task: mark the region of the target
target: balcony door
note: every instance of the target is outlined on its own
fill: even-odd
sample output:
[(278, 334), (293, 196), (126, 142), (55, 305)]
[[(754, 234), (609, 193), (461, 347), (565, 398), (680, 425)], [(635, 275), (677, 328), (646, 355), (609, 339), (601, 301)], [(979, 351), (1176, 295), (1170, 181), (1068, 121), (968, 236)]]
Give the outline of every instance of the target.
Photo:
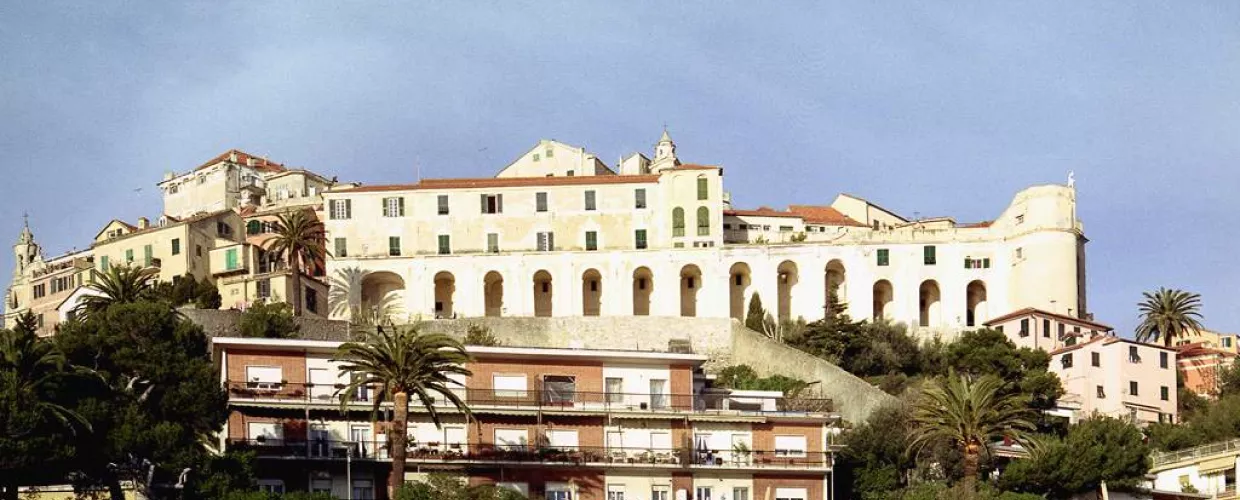
[(667, 407), (666, 387), (667, 381), (663, 379), (652, 379), (649, 384), (651, 407), (654, 409), (663, 409)]
[(312, 386), (310, 392), (311, 398), (316, 401), (330, 401), (334, 393), (334, 387), (336, 380), (335, 374), (330, 370), (326, 368), (309, 368), (309, 381)]
[(576, 391), (575, 378), (571, 376), (561, 376), (549, 375), (544, 377), (543, 388), (543, 403), (547, 405), (558, 406), (572, 406), (576, 398)]

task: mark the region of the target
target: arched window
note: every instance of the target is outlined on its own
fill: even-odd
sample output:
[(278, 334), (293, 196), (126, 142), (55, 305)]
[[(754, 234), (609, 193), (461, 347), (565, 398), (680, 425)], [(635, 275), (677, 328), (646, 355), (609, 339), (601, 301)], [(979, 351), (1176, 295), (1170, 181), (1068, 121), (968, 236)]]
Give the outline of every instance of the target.
[(709, 210), (707, 207), (699, 207), (697, 211), (697, 236), (708, 236), (710, 233)]
[(680, 237), (685, 235), (685, 228), (684, 211), (682, 207), (677, 207), (672, 210), (672, 215), (673, 237)]
[(262, 229), (262, 225), (260, 221), (256, 220), (251, 220), (247, 222), (247, 233), (250, 235), (255, 235), (260, 233)]

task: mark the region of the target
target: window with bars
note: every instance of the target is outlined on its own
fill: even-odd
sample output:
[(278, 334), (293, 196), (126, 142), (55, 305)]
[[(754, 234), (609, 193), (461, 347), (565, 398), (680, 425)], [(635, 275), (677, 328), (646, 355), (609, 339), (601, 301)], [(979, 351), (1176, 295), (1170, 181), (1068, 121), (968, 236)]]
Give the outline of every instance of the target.
[(537, 232), (537, 251), (550, 251), (554, 250), (554, 234), (551, 232)]
[(450, 235), (438, 235), (438, 255), (447, 255), (451, 253), (450, 240)]
[(398, 236), (390, 236), (389, 239), (389, 256), (401, 256), (401, 238)]

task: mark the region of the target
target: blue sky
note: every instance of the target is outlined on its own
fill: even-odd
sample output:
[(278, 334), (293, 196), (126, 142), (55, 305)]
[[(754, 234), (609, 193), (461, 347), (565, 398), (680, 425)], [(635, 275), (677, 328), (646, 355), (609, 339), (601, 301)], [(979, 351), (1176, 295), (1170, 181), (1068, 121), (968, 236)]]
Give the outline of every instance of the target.
[[(685, 161), (724, 164), (727, 184), (739, 206), (827, 203), (840, 191), (861, 195), (907, 215), (951, 215), (964, 222), (993, 218), (1027, 185), (1064, 181), (1068, 170), (1076, 171), (1080, 216), (1086, 224), (1090, 307), (1098, 319), (1130, 332), (1141, 291), (1168, 285), (1202, 293), (1207, 326), (1240, 333), (1240, 216), (1240, 2), (858, 2), (821, 5), (755, 2), (482, 2), (474, 3), (336, 2), (4, 2), (0, 11), (0, 239), (14, 242), (26, 210), (38, 239), (51, 254), (82, 246), (111, 218), (156, 217), (162, 207), (155, 184), (166, 170), (184, 171), (233, 146), (345, 179), (374, 183), (412, 181), (416, 165), (426, 177), (488, 176), (542, 137), (585, 146), (609, 161), (634, 150), (649, 151), (666, 122)], [(0, 269), (12, 269), (12, 256), (3, 254)]]

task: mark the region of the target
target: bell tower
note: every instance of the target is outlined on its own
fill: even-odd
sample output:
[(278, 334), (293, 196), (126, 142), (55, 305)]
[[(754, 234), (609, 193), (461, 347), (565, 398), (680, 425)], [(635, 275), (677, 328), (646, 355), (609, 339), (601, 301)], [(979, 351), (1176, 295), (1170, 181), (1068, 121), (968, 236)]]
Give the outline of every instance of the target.
[(675, 166), (679, 164), (675, 154), (676, 147), (665, 127), (661, 137), (655, 147), (655, 154), (654, 159), (650, 167), (651, 171), (656, 173), (663, 169)]
[(29, 227), (28, 218), (28, 214), (23, 214), (24, 224), (17, 242), (14, 246), (15, 268), (14, 275), (14, 279), (16, 279), (24, 274), (27, 269), (40, 255), (40, 250)]

